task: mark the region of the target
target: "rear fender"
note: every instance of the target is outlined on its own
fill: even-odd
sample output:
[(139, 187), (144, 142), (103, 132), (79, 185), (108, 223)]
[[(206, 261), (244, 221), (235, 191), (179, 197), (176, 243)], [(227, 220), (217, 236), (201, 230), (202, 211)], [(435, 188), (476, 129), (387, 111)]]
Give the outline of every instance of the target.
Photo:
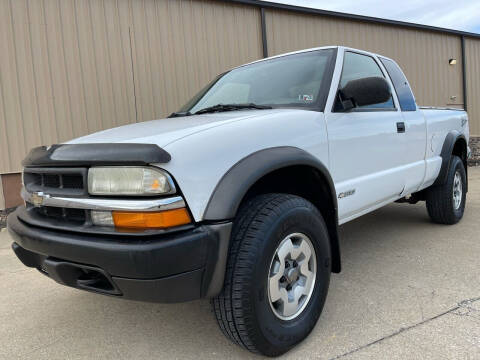
[[(439, 174), (437, 178), (432, 186), (436, 186), (445, 184), (447, 180), (448, 170), (449, 169), (455, 145), (459, 140), (463, 139), (467, 143), (465, 136), (456, 130), (451, 130), (447, 135), (444, 142), (440, 155), (442, 159), (442, 163), (441, 168)], [(466, 158), (461, 160), (466, 164)], [(467, 172), (467, 167), (465, 167), (465, 171)], [(465, 158), (467, 155), (465, 153)], [(468, 191), (468, 184), (467, 189)]]

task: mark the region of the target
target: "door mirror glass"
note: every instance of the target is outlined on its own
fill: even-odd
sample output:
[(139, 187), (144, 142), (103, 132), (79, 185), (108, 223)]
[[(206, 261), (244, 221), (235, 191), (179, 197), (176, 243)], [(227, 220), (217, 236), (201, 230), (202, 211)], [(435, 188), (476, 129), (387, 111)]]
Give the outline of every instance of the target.
[(385, 103), (391, 98), (391, 91), (388, 82), (382, 77), (368, 77), (360, 79), (351, 80), (342, 88), (339, 91), (339, 99), (341, 102), (344, 111), (348, 110), (352, 108)]

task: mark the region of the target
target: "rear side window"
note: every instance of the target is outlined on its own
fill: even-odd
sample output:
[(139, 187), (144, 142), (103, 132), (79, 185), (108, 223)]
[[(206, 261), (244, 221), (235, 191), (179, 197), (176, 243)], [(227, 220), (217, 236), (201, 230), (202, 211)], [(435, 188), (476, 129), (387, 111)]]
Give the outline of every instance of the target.
[(416, 111), (416, 105), (414, 97), (412, 92), (409, 86), (406, 78), (398, 66), (392, 61), (384, 58), (380, 58), (381, 62), (385, 67), (392, 81), (398, 97), (400, 103), (400, 107), (402, 111)]
[[(366, 55), (350, 52), (345, 52), (344, 62), (342, 72), (340, 83), (340, 88), (343, 88), (349, 81), (369, 77), (385, 77), (376, 61), (371, 57)], [(379, 104), (360, 106), (359, 109), (394, 109), (393, 99), (391, 97), (387, 102)]]

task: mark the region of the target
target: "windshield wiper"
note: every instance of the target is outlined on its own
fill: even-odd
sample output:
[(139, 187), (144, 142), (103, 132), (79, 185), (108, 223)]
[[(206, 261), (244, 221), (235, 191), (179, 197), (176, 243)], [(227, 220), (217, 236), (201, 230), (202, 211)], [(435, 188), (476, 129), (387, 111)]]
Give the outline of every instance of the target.
[(189, 116), (194, 115), (188, 111), (184, 112), (174, 112), (169, 115), (168, 118), (181, 117), (185, 116)]
[(219, 112), (230, 111), (245, 109), (272, 109), (272, 107), (267, 105), (258, 105), (253, 103), (250, 103), (246, 104), (219, 104), (202, 109), (194, 113), (195, 115), (200, 114)]

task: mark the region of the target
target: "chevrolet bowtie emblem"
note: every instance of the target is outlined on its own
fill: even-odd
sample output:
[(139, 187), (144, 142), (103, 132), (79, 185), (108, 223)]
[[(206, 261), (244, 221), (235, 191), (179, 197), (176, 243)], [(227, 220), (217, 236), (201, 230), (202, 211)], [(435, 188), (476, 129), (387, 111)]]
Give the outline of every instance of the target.
[(35, 207), (39, 207), (43, 205), (43, 202), (44, 196), (42, 192), (37, 192), (39, 193), (33, 193), (30, 198), (31, 202)]

